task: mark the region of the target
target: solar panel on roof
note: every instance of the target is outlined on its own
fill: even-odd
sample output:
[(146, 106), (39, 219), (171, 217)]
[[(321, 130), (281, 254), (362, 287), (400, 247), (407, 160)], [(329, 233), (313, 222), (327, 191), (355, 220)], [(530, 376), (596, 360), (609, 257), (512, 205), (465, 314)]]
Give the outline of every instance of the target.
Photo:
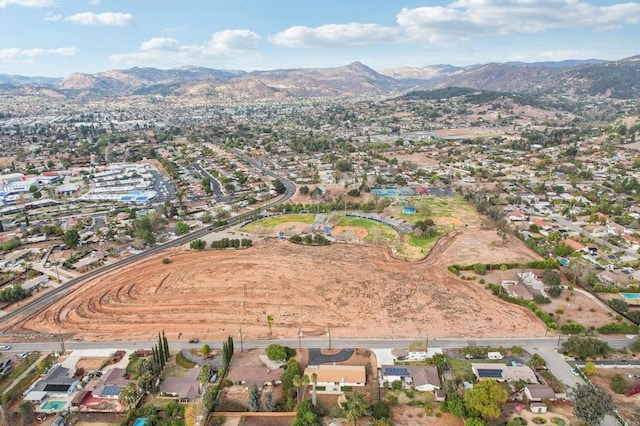
[(63, 384), (47, 384), (44, 389), (45, 392), (66, 392), (70, 389), (71, 385)]
[(387, 375), (402, 376), (407, 376), (409, 375), (408, 370), (407, 368), (397, 367), (390, 367), (385, 369)]
[(477, 372), (478, 372), (478, 376), (484, 378), (502, 378), (502, 370), (498, 369), (478, 369)]
[(103, 389), (101, 393), (101, 396), (115, 396), (119, 395), (120, 391), (120, 387), (111, 385), (106, 385)]

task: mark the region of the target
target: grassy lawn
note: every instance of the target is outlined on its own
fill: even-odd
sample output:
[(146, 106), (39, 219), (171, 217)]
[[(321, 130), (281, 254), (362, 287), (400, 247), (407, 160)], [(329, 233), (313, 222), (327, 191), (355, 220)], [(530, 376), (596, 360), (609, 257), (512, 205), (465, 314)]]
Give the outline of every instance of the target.
[(34, 353), (25, 359), (21, 362), (16, 362), (11, 370), (0, 378), (0, 388), (2, 392), (7, 391), (6, 387), (8, 386), (16, 379), (34, 363), (39, 357), (39, 353)]
[(255, 232), (262, 231), (273, 228), (279, 224), (289, 222), (300, 222), (308, 224), (314, 223), (315, 219), (315, 214), (286, 214), (266, 218), (253, 222), (242, 228), (248, 232)]
[(165, 367), (161, 375), (162, 380), (168, 377), (183, 377), (188, 374), (190, 370), (174, 363), (168, 363)]
[(394, 214), (410, 223), (413, 223), (430, 218), (455, 218), (465, 223), (471, 219), (476, 219), (479, 217), (477, 212), (473, 206), (461, 197), (435, 197), (428, 196), (424, 197), (407, 197), (408, 205), (416, 207), (416, 214), (402, 214), (403, 206), (393, 206)]
[(360, 218), (351, 217), (347, 217), (343, 215), (335, 215), (339, 219), (335, 226), (347, 226), (360, 227), (367, 230), (368, 234), (365, 238), (365, 241), (371, 242), (376, 240), (376, 238), (382, 241), (392, 241), (397, 238), (398, 234), (395, 230), (387, 226), (374, 221)]
[(456, 358), (449, 355), (445, 355), (449, 366), (456, 378), (465, 378), (469, 376), (469, 375), (474, 376), (471, 368), (471, 360), (463, 359)]

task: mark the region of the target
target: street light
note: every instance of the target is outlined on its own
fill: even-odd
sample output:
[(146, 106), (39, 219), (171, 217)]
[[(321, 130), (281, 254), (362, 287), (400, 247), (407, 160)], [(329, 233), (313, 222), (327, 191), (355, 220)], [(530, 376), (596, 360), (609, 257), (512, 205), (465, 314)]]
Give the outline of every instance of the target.
[(299, 326), (298, 332), (299, 348), (299, 353), (301, 350), (301, 338), (303, 334), (303, 332), (302, 332), (300, 327)]
[(330, 327), (327, 327), (327, 333), (329, 344), (329, 349), (330, 351), (332, 346), (331, 343), (331, 336)]
[(240, 327), (239, 331), (239, 335), (238, 333), (240, 339), (241, 351), (242, 353), (243, 351), (243, 341), (242, 330)]

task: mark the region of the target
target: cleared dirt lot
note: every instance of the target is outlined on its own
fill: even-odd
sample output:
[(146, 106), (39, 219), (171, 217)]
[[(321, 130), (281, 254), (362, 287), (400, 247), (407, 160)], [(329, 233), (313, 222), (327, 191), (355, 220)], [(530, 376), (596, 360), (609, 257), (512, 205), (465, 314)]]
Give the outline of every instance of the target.
[[(528, 310), (495, 299), (478, 284), (458, 279), (446, 269), (447, 265), (501, 260), (505, 262), (534, 260), (538, 257), (514, 237), (504, 246), (493, 230), (468, 228), (452, 232), (440, 239), (426, 259), (414, 263), (393, 259), (385, 247), (354, 245), (308, 247), (273, 238), (267, 239), (246, 250), (191, 252), (175, 249), (92, 279), (80, 285), (74, 292), (33, 317), (25, 319), (14, 327), (16, 332), (63, 333), (89, 339), (153, 339), (159, 330), (165, 330), (169, 339), (203, 338), (218, 339), (237, 334), (240, 327), (246, 339), (269, 338), (267, 315), (273, 315), (273, 337), (296, 338), (299, 326), (307, 337), (324, 337), (327, 325), (331, 327), (332, 337), (389, 338), (430, 335), (436, 337), (503, 337), (515, 332), (522, 336), (544, 336), (545, 328)], [(170, 258), (170, 264), (162, 264), (163, 257)]]

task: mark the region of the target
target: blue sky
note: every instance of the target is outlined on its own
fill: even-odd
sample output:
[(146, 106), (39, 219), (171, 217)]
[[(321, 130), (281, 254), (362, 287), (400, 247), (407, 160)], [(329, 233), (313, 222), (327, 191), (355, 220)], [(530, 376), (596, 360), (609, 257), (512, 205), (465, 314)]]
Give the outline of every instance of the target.
[(314, 1), (296, 0), (0, 0), (0, 73), (36, 76), (64, 76), (74, 72), (96, 72), (142, 66), (169, 68), (192, 65), (226, 69), (262, 69), (341, 66), (357, 60), (376, 69), (441, 64), (464, 65), (491, 62), (522, 61), (527, 62), (585, 58), (617, 59), (640, 54), (640, 2), (588, 0), (457, 0), (445, 1), (423, 0), (332, 0)]

